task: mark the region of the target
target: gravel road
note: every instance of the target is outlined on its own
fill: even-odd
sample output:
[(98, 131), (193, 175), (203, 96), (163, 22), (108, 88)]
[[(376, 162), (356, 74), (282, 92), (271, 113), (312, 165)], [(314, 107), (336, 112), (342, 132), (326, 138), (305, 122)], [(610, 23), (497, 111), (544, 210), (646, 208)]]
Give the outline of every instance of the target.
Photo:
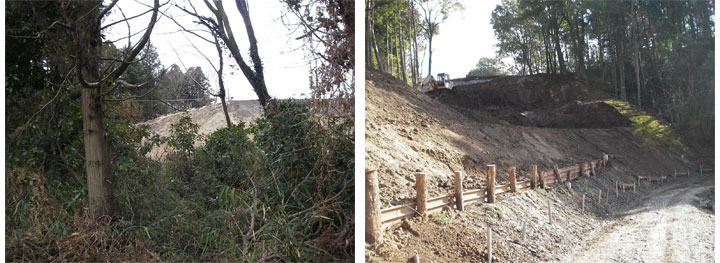
[[(687, 180), (680, 179), (676, 182), (656, 189), (644, 195), (617, 215), (616, 222), (600, 234), (590, 239), (582, 249), (576, 250), (576, 253), (561, 262), (714, 262), (714, 212), (697, 204), (715, 203), (704, 199), (711, 199), (714, 191), (714, 175), (700, 177), (691, 177)], [(708, 209), (714, 209), (712, 205)]]

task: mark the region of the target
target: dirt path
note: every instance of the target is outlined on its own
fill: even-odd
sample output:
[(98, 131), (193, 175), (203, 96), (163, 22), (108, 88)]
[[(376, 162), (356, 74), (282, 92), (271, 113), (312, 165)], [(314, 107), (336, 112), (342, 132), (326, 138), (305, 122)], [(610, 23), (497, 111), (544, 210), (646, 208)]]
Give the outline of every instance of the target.
[(562, 261), (565, 262), (713, 262), (714, 245), (714, 216), (712, 211), (698, 207), (697, 203), (704, 198), (712, 198), (706, 193), (714, 191), (714, 176), (694, 177), (689, 180), (671, 184), (655, 189), (633, 204), (626, 210), (618, 215), (617, 221), (603, 233), (589, 241), (582, 249), (578, 249), (576, 253)]

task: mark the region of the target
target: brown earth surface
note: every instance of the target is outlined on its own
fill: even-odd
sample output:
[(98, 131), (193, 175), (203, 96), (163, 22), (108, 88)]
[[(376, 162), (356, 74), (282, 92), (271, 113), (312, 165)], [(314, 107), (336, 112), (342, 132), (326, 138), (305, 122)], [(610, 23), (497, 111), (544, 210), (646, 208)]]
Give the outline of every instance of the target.
[[(144, 122), (137, 125), (149, 125), (151, 135), (169, 136), (171, 132), (171, 125), (177, 123), (183, 114), (187, 114), (192, 118), (193, 122), (199, 125), (199, 134), (203, 135), (207, 135), (219, 129), (227, 126), (223, 110), (221, 104), (218, 103), (188, 110), (187, 113), (180, 112), (163, 116)], [(262, 108), (257, 100), (246, 100), (242, 101), (228, 101), (228, 112), (232, 122), (236, 124), (240, 122), (250, 123), (262, 115)], [(167, 146), (163, 145), (164, 146), (156, 147), (148, 154), (153, 158), (162, 158), (167, 152)]]
[[(491, 103), (473, 110), (437, 96), (420, 93), (387, 74), (366, 69), (366, 169), (378, 170), (382, 208), (408, 203), (415, 198), (414, 183), (414, 172), (420, 170), (426, 172), (429, 198), (451, 193), (453, 188), (452, 175), (454, 171), (465, 171), (464, 186), (466, 190), (482, 188), (485, 180), (485, 165), (497, 164), (498, 184), (506, 183), (506, 170), (513, 165), (518, 168), (519, 180), (525, 180), (530, 164), (538, 164), (541, 170), (550, 169), (554, 163), (562, 167), (593, 159), (599, 159), (602, 152), (617, 154), (608, 167), (598, 170), (595, 177), (582, 178), (572, 182), (572, 189), (557, 185), (548, 188), (501, 195), (495, 204), (476, 203), (459, 212), (450, 208), (425, 220), (416, 217), (388, 227), (385, 231), (385, 242), (379, 246), (367, 245), (366, 260), (373, 262), (390, 261), (405, 262), (417, 252), (422, 261), (443, 262), (476, 262), (485, 260), (487, 227), (493, 227), (494, 255), (499, 261), (527, 262), (563, 260), (583, 245), (584, 240), (601, 233), (613, 222), (613, 213), (657, 186), (644, 183), (639, 186), (638, 193), (621, 192), (617, 198), (613, 193), (609, 199), (604, 194), (602, 203), (597, 202), (598, 189), (614, 189), (615, 181), (630, 183), (639, 175), (650, 176), (670, 175), (675, 170), (695, 166), (679, 153), (643, 144), (642, 138), (629, 127), (611, 125), (607, 128), (553, 128), (513, 125), (485, 109), (494, 107)], [(529, 103), (533, 107), (519, 108), (507, 107), (514, 110), (559, 112), (573, 103), (558, 107)], [(560, 100), (597, 99), (598, 95), (588, 95), (580, 88), (575, 91), (565, 91), (568, 97), (556, 97)], [(547, 225), (547, 200), (558, 210), (555, 224)], [(579, 87), (575, 80), (567, 80), (569, 84), (560, 79), (549, 82), (554, 90), (557, 86)], [(527, 238), (522, 242), (519, 232), (523, 220), (527, 225)], [(580, 211), (580, 201), (584, 193), (587, 197), (587, 211)], [(513, 83), (543, 83), (516, 79)], [(597, 112), (613, 113), (600, 105)], [(539, 90), (538, 94), (551, 94)], [(510, 98), (514, 96), (498, 94)]]
[(606, 98), (603, 94), (595, 90), (589, 90), (573, 75), (555, 75), (540, 74), (529, 76), (502, 76), (491, 78), (486, 82), (457, 86), (452, 89), (440, 89), (426, 94), (472, 118), (485, 115), (493, 118), (482, 118), (478, 121), (489, 122), (498, 119), (500, 124), (510, 123), (515, 125), (560, 128), (593, 128), (630, 127), (630, 121), (611, 106), (598, 100)]

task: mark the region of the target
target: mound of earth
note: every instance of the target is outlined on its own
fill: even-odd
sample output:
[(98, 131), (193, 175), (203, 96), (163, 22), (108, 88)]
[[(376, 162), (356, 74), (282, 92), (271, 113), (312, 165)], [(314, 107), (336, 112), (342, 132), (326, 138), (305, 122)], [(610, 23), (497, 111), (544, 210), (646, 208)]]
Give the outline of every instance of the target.
[[(385, 232), (385, 242), (378, 246), (368, 246), (367, 261), (406, 261), (417, 252), (423, 261), (441, 262), (456, 261), (482, 261), (487, 227), (491, 226), (498, 240), (496, 256), (499, 261), (523, 262), (557, 260), (564, 258), (583, 239), (601, 230), (606, 223), (603, 215), (608, 215), (613, 207), (621, 206), (633, 198), (633, 194), (622, 194), (616, 199), (614, 195), (610, 205), (594, 203), (588, 205), (593, 217), (578, 210), (582, 193), (597, 195), (597, 189), (614, 189), (615, 181), (630, 183), (639, 175), (656, 176), (669, 174), (689, 164), (680, 155), (654, 146), (643, 145), (643, 139), (629, 127), (608, 125), (601, 128), (555, 128), (515, 125), (479, 108), (479, 100), (491, 107), (493, 102), (462, 88), (428, 94), (423, 94), (388, 74), (371, 69), (366, 70), (366, 169), (378, 171), (382, 208), (409, 203), (415, 198), (415, 171), (426, 172), (428, 198), (453, 193), (453, 171), (464, 171), (464, 189), (484, 188), (486, 164), (496, 164), (498, 185), (507, 183), (507, 169), (517, 167), (519, 180), (526, 180), (530, 164), (537, 164), (541, 170), (550, 169), (554, 164), (564, 168), (582, 160), (599, 159), (602, 151), (621, 155), (608, 167), (598, 171), (598, 176), (573, 182), (572, 191), (561, 187), (523, 192), (502, 198), (495, 204), (475, 203), (462, 212), (449, 209), (426, 220), (416, 217), (397, 225), (388, 226)], [(509, 106), (495, 104), (497, 109), (530, 110), (542, 109), (559, 113), (582, 115), (574, 119), (590, 119), (589, 115), (611, 114), (603, 103), (577, 103), (577, 100), (589, 99), (584, 91), (577, 91), (570, 76), (555, 76), (548, 79), (532, 80), (538, 83), (555, 83), (546, 90), (520, 89), (507, 93), (489, 92), (494, 88), (490, 83), (501, 83), (510, 77), (497, 77), (489, 82), (475, 85), (485, 85), (486, 95), (498, 98), (517, 98), (503, 102), (521, 101)], [(553, 206), (564, 207), (559, 212), (557, 225), (550, 226), (551, 230), (541, 223), (547, 219), (542, 212), (547, 200), (552, 200)], [(528, 221), (528, 244), (519, 244), (517, 232), (523, 219)], [(564, 106), (555, 108), (546, 104), (558, 100), (567, 102)], [(583, 120), (585, 126), (595, 125), (592, 120)], [(540, 76), (534, 76), (514, 81), (529, 81)], [(448, 96), (451, 92), (462, 92), (463, 96)], [(474, 104), (475, 111), (467, 110)], [(644, 185), (639, 191), (650, 187)]]
[[(144, 122), (137, 125), (149, 125), (151, 135), (169, 136), (171, 132), (171, 125), (177, 123), (183, 114), (188, 114), (199, 127), (199, 134), (206, 135), (227, 126), (225, 117), (221, 103), (208, 105), (203, 107), (191, 109), (186, 112), (180, 112), (163, 116)], [(227, 102), (228, 112), (232, 122), (236, 124), (240, 122), (250, 123), (262, 115), (263, 108), (257, 100), (245, 100), (243, 101), (231, 101)], [(150, 152), (150, 156), (156, 158), (161, 158), (166, 151), (167, 147), (161, 146), (154, 149)]]
[(630, 126), (630, 121), (611, 106), (603, 102), (583, 103), (577, 102), (603, 98), (602, 94), (584, 89), (585, 85), (574, 75), (555, 75), (540, 74), (529, 76), (497, 76), (481, 79), (464, 79), (454, 80), (456, 85), (452, 90), (442, 89), (428, 93), (431, 97), (436, 98), (443, 103), (457, 109), (470, 117), (485, 121), (489, 117), (515, 125), (560, 128), (602, 128), (624, 126)]

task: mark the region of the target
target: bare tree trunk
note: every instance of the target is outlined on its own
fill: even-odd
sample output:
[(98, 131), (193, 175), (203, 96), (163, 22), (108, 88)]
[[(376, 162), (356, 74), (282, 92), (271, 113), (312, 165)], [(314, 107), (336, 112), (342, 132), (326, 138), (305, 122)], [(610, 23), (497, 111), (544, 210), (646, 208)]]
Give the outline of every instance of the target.
[[(83, 134), (89, 203), (89, 214), (92, 219), (98, 219), (105, 216), (113, 216), (113, 198), (112, 185), (113, 177), (110, 171), (110, 158), (107, 145), (102, 104), (101, 85), (95, 87), (81, 87), (81, 96), (83, 127)], [(80, 73), (84, 81), (91, 83), (99, 83), (100, 79), (99, 72), (99, 53), (98, 46), (100, 42), (100, 26), (95, 19), (100, 11), (96, 8), (97, 2), (82, 2), (77, 4), (84, 6), (79, 10), (93, 10), (77, 25), (75, 38), (76, 44), (79, 48), (79, 63)]]
[(100, 22), (109, 9), (100, 12), (101, 1), (81, 1), (64, 10), (67, 24), (74, 26), (69, 28), (76, 54), (78, 73), (77, 77), (81, 85), (81, 97), (83, 128), (83, 141), (84, 145), (90, 217), (95, 220), (105, 217), (113, 217), (113, 193), (112, 188), (113, 178), (110, 168), (110, 157), (104, 124), (103, 99), (102, 91), (104, 86), (121, 76), (148, 41), (156, 20), (160, 1), (155, 0), (151, 21), (142, 37), (134, 49), (130, 50), (119, 65), (106, 76), (101, 77), (99, 68), (100, 58), (99, 48), (102, 41), (101, 37)]
[(638, 44), (638, 39), (639, 37), (637, 25), (637, 17), (635, 6), (637, 3), (636, 1), (631, 4), (631, 19), (632, 25), (631, 25), (633, 32), (633, 38), (635, 55), (633, 61), (635, 72), (636, 86), (637, 98), (637, 102), (638, 108), (641, 108), (641, 90), (640, 71), (641, 55), (640, 50)]
[[(221, 1), (214, 1), (215, 7), (209, 1), (205, 1), (206, 6), (214, 13), (217, 25), (213, 25), (218, 30), (219, 36), (227, 46), (231, 54), (255, 92), (261, 105), (264, 107), (270, 98), (265, 84), (262, 61), (259, 56), (257, 41), (249, 14), (248, 4), (246, 0), (236, 0), (236, 6), (243, 20), (250, 47), (250, 57), (252, 64), (252, 68), (245, 62), (240, 51), (234, 36), (227, 14)], [(182, 11), (201, 19), (207, 19), (199, 14), (186, 10)]]
[(390, 60), (390, 55), (391, 53), (390, 48), (389, 25), (386, 24), (386, 39), (385, 37), (386, 43), (386, 68), (388, 73), (392, 74), (393, 70), (394, 70), (392, 64)]
[[(253, 64), (254, 72), (251, 77), (246, 74), (246, 75), (257, 95), (260, 101), (261, 105), (265, 106), (270, 97), (267, 90), (264, 79), (263, 65), (259, 55), (257, 43), (249, 13), (247, 0), (236, 0), (236, 6), (242, 17), (250, 44), (250, 57)], [(243, 70), (244, 74), (245, 70)]]
[(560, 43), (559, 30), (559, 26), (557, 20), (557, 14), (556, 16), (555, 14), (550, 17), (553, 21), (553, 33), (552, 35), (559, 65), (559, 71), (560, 73), (564, 73), (566, 72), (566, 68), (564, 58), (562, 51), (562, 47)]
[(383, 65), (379, 52), (379, 48), (378, 48), (376, 35), (373, 26), (373, 28), (370, 29), (372, 30), (371, 35), (373, 40), (375, 57), (378, 64), (378, 68), (380, 71), (384, 71), (384, 69)]
[(224, 85), (223, 75), (224, 61), (223, 53), (220, 44), (219, 40), (216, 34), (214, 34), (215, 40), (215, 44), (219, 59), (219, 66), (217, 71), (219, 88), (219, 92), (218, 96), (220, 97), (221, 102), (227, 125), (228, 127), (232, 127), (232, 122), (230, 118), (225, 98), (226, 93)]
[(429, 56), (428, 59), (428, 75), (432, 75), (431, 67), (432, 65), (432, 43), (433, 35), (432, 30), (428, 37), (428, 44), (429, 42), (428, 49)]
[(412, 15), (411, 14), (412, 24), (413, 35), (414, 51), (414, 58), (415, 74), (418, 74), (413, 76), (414, 80), (414, 86), (415, 88), (418, 84), (419, 80), (421, 79), (418, 52), (417, 31), (416, 18), (414, 6), (414, 0), (409, 0), (409, 1), (411, 5), (411, 9)]
[(405, 57), (404, 53), (405, 53), (403, 40), (404, 40), (403, 36), (403, 32), (402, 25), (400, 21), (401, 13), (401, 1), (397, 0), (397, 6), (398, 12), (396, 21), (398, 26), (399, 32), (397, 35), (398, 43), (398, 48), (400, 72), (402, 77), (402, 79), (407, 85), (407, 79), (405, 67)]
[(618, 96), (617, 75), (617, 55), (616, 42), (613, 37), (614, 33), (610, 28), (609, 24), (610, 20), (610, 15), (608, 14), (608, 40), (609, 57), (611, 65), (611, 69), (612, 87), (616, 97)]
[(372, 60), (371, 51), (372, 53), (371, 44), (371, 37), (370, 33), (371, 23), (370, 19), (371, 15), (370, 15), (372, 8), (371, 3), (372, 5), (372, 0), (366, 0), (365, 21), (365, 31), (368, 35), (368, 36), (365, 40), (365, 50), (366, 66), (371, 67), (369, 68), (374, 68), (374, 65)]
[(621, 99), (624, 101), (627, 101), (626, 89), (625, 84), (625, 74), (623, 57), (624, 57), (623, 49), (622, 36), (617, 43), (618, 53), (619, 73), (619, 82)]
[[(381, 71), (384, 71), (382, 62), (380, 58), (379, 49), (377, 43), (377, 39), (373, 24), (375, 20), (375, 14), (371, 8), (370, 13), (371, 16), (370, 21), (371, 19), (370, 28), (370, 36), (372, 40), (374, 55), (377, 62), (377, 69)], [(370, 0), (369, 2), (374, 6), (374, 0)]]

